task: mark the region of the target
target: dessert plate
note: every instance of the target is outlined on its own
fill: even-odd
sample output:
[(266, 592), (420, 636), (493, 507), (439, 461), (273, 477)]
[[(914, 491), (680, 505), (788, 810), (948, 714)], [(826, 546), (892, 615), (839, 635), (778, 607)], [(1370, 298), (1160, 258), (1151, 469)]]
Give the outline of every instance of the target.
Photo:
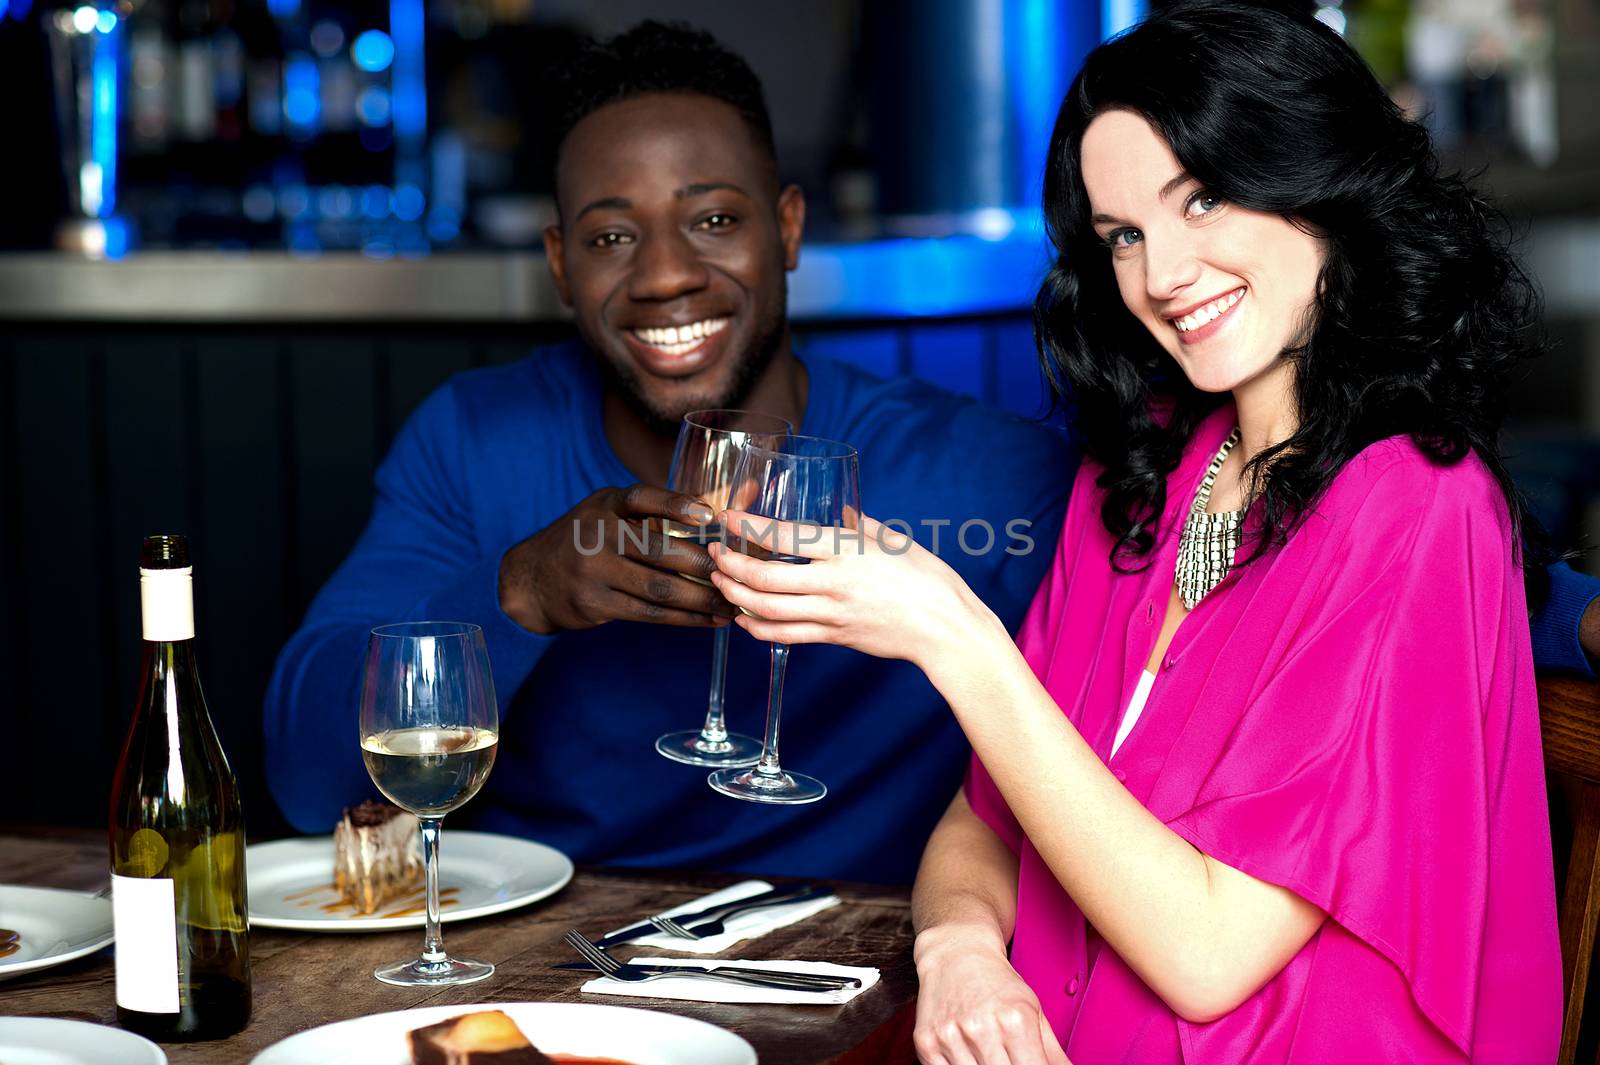
[(464, 1013), (493, 1009), (505, 1012), (540, 1051), (551, 1054), (609, 1058), (632, 1065), (756, 1065), (757, 1057), (750, 1044), (735, 1034), (702, 1021), (669, 1013), (622, 1007), (564, 1003), (496, 1003), (412, 1009), (357, 1018), (301, 1032), (267, 1048), (253, 1059), (250, 1065), (411, 1065), (405, 1033)]
[[(423, 893), (420, 887), (412, 896), (390, 902), (373, 915), (360, 916), (333, 891), (334, 844), (331, 835), (273, 841), (246, 848), (250, 920), (254, 926), (316, 932), (372, 932), (417, 927), (425, 924)], [(444, 831), (440, 856), (441, 920), (448, 923), (504, 912), (553, 895), (571, 879), (574, 869), (568, 857), (545, 845), (515, 837), (468, 831)]]
[(109, 899), (69, 891), (45, 888), (0, 885), (0, 927), (19, 933), (15, 951), (0, 959), (0, 980), (63, 963), (97, 951), (113, 941), (112, 905)]
[(9, 1065), (104, 1065), (113, 1061), (119, 1065), (167, 1065), (169, 1059), (157, 1045), (135, 1034), (112, 1027), (65, 1019), (34, 1017), (2, 1017), (0, 1021), (0, 1059)]

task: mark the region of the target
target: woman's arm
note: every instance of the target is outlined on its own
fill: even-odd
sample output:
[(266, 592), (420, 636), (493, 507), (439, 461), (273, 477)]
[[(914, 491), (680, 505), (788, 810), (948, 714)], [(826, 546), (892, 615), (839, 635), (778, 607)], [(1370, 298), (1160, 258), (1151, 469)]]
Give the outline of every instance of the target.
[(1007, 951), (1015, 920), (1018, 860), (996, 834), (975, 815), (963, 793), (958, 793), (931, 837), (918, 872), (912, 902), (919, 989), (914, 1040), (920, 1059), (927, 1065), (962, 1062), (1058, 1065), (1067, 1060), (1033, 993), (1009, 963)]
[(1231, 1011), (1280, 971), (1319, 928), (1326, 914), (1290, 890), (1258, 880), (1201, 852), (1154, 817), (1116, 779), (1055, 704), (1010, 641), (994, 638), (991, 622), (987, 639), (972, 640), (966, 653), (948, 653), (929, 660), (927, 672), (960, 721), (972, 745), (1045, 862), (1088, 919), (1138, 975), (1184, 1019), (1202, 1024)]
[(862, 546), (836, 553), (827, 539), (801, 544), (792, 527), (778, 529), (776, 548), (813, 558), (807, 567), (765, 563), (719, 548), (717, 586), (730, 601), (760, 616), (737, 621), (757, 638), (790, 642), (829, 642), (918, 664), (940, 690), (1030, 840), (1091, 923), (1148, 985), (1185, 1019), (1203, 1023), (1229, 1012), (1276, 974), (1313, 935), (1326, 915), (1305, 899), (1206, 856), (1150, 814), (1113, 776), (1044, 690), (998, 620), (940, 559), (866, 518)]
[(971, 946), (997, 950), (1005, 958), (1015, 921), (1019, 862), (998, 836), (975, 815), (963, 791), (959, 792), (932, 833), (919, 867), (912, 895), (912, 918), (917, 937), (917, 954), (940, 951), (942, 944), (959, 938)]

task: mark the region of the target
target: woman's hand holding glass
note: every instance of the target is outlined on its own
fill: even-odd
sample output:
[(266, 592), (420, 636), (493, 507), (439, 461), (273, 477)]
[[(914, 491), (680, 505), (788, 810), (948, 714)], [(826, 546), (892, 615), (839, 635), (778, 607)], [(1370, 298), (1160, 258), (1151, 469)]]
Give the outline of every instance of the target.
[(908, 660), (934, 678), (943, 666), (966, 655), (979, 637), (989, 633), (1009, 647), (1012, 641), (1000, 622), (950, 566), (909, 537), (863, 514), (858, 530), (834, 529), (802, 524), (780, 523), (739, 511), (727, 511), (721, 518), (729, 536), (780, 555), (797, 555), (811, 560), (808, 566), (795, 566), (767, 561), (723, 544), (710, 548), (718, 568), (711, 578), (722, 596), (745, 613), (734, 621), (759, 639), (786, 644), (825, 643), (848, 647), (878, 657)]

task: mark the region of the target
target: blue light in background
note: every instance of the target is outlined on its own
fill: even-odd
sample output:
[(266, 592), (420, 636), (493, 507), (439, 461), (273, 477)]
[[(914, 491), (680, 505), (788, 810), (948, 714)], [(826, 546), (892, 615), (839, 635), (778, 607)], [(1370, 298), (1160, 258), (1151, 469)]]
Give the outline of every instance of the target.
[(84, 206), (94, 217), (107, 218), (113, 213), (116, 199), (118, 100), (121, 36), (116, 16), (110, 12), (102, 12), (97, 18), (97, 26), (105, 26), (105, 16), (110, 15), (110, 29), (101, 29), (100, 37), (93, 43), (93, 58), (91, 62), (92, 114), (90, 166), (94, 168), (98, 188), (94, 190), (92, 205), (86, 190)]
[(339, 220), (351, 217), (356, 207), (355, 199), (349, 189), (340, 185), (327, 185), (318, 190), (316, 200), (318, 213), (324, 218)]
[(283, 70), (284, 88), (283, 111), (292, 132), (303, 134), (314, 132), (320, 117), (320, 75), (315, 59), (304, 53), (293, 53), (285, 62)]
[(1102, 0), (1102, 39), (1107, 39), (1132, 27), (1145, 16), (1147, 7), (1145, 0)]
[(809, 318), (890, 318), (995, 313), (1028, 307), (1049, 262), (1046, 250), (1033, 227), (1020, 217), (1018, 227), (1004, 240), (986, 240), (975, 237), (952, 237), (935, 240), (886, 240), (867, 243), (808, 246), (797, 271), (790, 275), (789, 304), (792, 315)]
[(362, 199), (362, 213), (369, 219), (378, 220), (386, 218), (390, 214), (391, 204), (391, 194), (389, 189), (381, 185), (371, 185), (365, 189)]
[(126, 256), (130, 247), (130, 229), (125, 220), (116, 218), (106, 218), (103, 223), (105, 240), (104, 257), (109, 260), (119, 260)]
[(407, 153), (420, 153), (424, 148), (427, 114), (424, 43), (424, 15), (423, 0), (390, 0), (390, 25), (393, 47), (393, 91), (392, 110), (394, 127), (400, 150)]
[(322, 246), (314, 226), (307, 223), (299, 223), (290, 227), (286, 242), (291, 255), (301, 258), (312, 258), (321, 254)]
[(403, 184), (396, 188), (394, 195), (394, 213), (399, 220), (411, 222), (421, 219), (426, 203), (424, 194), (420, 188), (414, 185)]
[(101, 34), (110, 34), (115, 28), (119, 21), (115, 12), (108, 10), (101, 10), (96, 21), (96, 27)]
[[(1013, 9), (1016, 17), (1010, 20), (1007, 51), (1017, 57), (1009, 65), (1009, 91), (1018, 126), (1018, 146), (1022, 202), (1035, 203), (1042, 194), (1042, 182), (1054, 120), (1069, 83), (1072, 68), (1076, 65), (1075, 55), (1064, 55), (1061, 45), (1066, 34), (1058, 5), (1051, 0), (1023, 0)], [(1087, 43), (1080, 50), (1087, 53)]]
[(309, 189), (303, 184), (296, 182), (283, 185), (278, 196), (278, 210), (285, 219), (293, 221), (298, 220), (307, 215), (311, 206)]
[(356, 109), (358, 117), (364, 125), (375, 127), (385, 125), (390, 121), (392, 110), (392, 102), (390, 94), (384, 87), (375, 85), (364, 88), (359, 94), (356, 101)]
[(287, 21), (296, 18), (300, 9), (300, 0), (267, 0), (267, 6), (270, 13), (279, 20)]
[(436, 206), (429, 214), (426, 225), (427, 238), (437, 243), (448, 243), (456, 239), (460, 234), (460, 218), (453, 209)]
[(395, 46), (389, 35), (380, 30), (368, 30), (356, 37), (351, 49), (352, 59), (356, 66), (363, 70), (374, 73), (380, 72), (388, 68), (395, 58)]

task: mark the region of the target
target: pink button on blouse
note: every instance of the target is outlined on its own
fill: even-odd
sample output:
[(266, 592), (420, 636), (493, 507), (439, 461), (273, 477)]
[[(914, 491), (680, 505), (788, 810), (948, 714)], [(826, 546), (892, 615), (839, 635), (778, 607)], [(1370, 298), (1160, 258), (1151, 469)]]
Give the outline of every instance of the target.
[(1404, 437), (1377, 442), (1351, 461), (1289, 543), (1229, 575), (1179, 626), (1140, 720), (1112, 759), (1112, 737), (1156, 640), (1172, 583), (1180, 522), (1207, 463), (1235, 422), (1229, 405), (1203, 423), (1171, 478), (1151, 566), (1133, 575), (1112, 570), (1094, 465), (1080, 470), (1055, 560), (1018, 637), (1035, 673), (1079, 731), (1145, 807), (1200, 851), (1256, 877), (1291, 889), (1331, 916), (1278, 974), (1227, 1016), (1201, 1025), (1178, 1018), (1097, 935), (1042, 861), (976, 758), (965, 786), (974, 811), (1018, 854), (1021, 869), (1012, 962), (1034, 990), (1074, 1064), (1147, 1063), (1480, 1062), (1549, 1065), (1559, 1042), (1561, 973), (1537, 708), (1522, 578), (1501, 490), (1477, 458), (1439, 467)]

